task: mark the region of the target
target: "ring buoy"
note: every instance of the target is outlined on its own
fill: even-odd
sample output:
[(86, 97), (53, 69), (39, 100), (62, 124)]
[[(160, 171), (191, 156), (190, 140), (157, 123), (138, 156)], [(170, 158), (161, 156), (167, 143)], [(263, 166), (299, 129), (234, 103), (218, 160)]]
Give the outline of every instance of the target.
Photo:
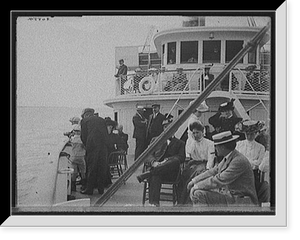
[(139, 89), (140, 93), (152, 93), (154, 91), (155, 83), (152, 77), (145, 77), (140, 81), (139, 85)]

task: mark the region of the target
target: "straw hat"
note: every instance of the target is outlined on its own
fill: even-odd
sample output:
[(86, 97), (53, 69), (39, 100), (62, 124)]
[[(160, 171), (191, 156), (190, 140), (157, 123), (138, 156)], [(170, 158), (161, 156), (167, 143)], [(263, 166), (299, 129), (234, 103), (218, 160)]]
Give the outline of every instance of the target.
[[(210, 109), (209, 108), (204, 100), (195, 110), (199, 111), (200, 112), (206, 112)], [(190, 102), (189, 105), (190, 105), (196, 100), (194, 100)]]
[(223, 132), (213, 135), (212, 138), (214, 142), (214, 145), (218, 145), (233, 141), (235, 141), (238, 137), (239, 139), (239, 135), (232, 135), (231, 131), (227, 131)]

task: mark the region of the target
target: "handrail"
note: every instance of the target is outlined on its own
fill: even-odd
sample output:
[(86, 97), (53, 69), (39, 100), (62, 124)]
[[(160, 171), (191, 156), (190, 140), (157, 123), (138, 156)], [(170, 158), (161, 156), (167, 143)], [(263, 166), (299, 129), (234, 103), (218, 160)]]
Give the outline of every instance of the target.
[(181, 97), (186, 89), (187, 89), (187, 85), (188, 87), (195, 74), (201, 67), (199, 66), (193, 73), (188, 82), (185, 86), (183, 90), (173, 105), (166, 117), (168, 117), (171, 113), (181, 98)]
[[(238, 68), (238, 70), (246, 80), (246, 81), (249, 85), (256, 96), (258, 97), (259, 101), (263, 106), (266, 112), (269, 114), (269, 112), (267, 108), (257, 93), (252, 85), (248, 80), (247, 78), (242, 71)], [(249, 109), (248, 110), (248, 111), (252, 109), (253, 109), (253, 107)]]
[(101, 206), (105, 204), (122, 185), (124, 181), (126, 181), (150, 155), (154, 151), (160, 147), (168, 138), (174, 134), (177, 130), (188, 118), (192, 113), (195, 108), (202, 102), (206, 99), (213, 90), (223, 79), (240, 60), (245, 54), (258, 45), (270, 27), (270, 24), (268, 24), (258, 32), (231, 61), (224, 69), (206, 88), (192, 104), (169, 125), (162, 134), (153, 141), (148, 147), (136, 160), (116, 181), (95, 203), (95, 206)]

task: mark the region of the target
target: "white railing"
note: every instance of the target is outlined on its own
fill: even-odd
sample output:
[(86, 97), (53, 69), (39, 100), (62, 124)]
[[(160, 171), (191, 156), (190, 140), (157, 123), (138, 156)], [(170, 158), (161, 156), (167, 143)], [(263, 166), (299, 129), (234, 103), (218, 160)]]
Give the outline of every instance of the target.
[[(116, 96), (125, 95), (141, 95), (154, 94), (158, 95), (175, 94), (181, 94), (182, 92), (191, 93), (201, 93), (208, 85), (212, 80), (218, 76), (219, 72), (213, 68), (210, 69), (209, 75), (205, 74), (203, 67), (198, 69), (185, 69), (177, 71), (141, 71), (134, 74), (129, 74), (125, 76), (122, 76), (116, 79)], [(270, 88), (270, 75), (268, 71), (264, 70), (233, 69), (230, 73), (214, 90), (227, 91), (231, 91), (236, 94), (255, 94), (264, 95), (269, 94)]]

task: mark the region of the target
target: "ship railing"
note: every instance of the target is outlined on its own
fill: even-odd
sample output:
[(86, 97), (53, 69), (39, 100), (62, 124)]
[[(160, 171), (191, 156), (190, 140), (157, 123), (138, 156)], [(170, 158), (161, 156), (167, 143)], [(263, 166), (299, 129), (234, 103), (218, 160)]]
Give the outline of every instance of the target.
[(236, 68), (230, 72), (229, 90), (236, 94), (251, 94), (264, 95), (269, 94), (270, 90), (270, 74), (268, 70), (267, 69), (257, 70), (252, 70)]
[[(214, 68), (215, 67), (210, 68), (209, 74), (205, 73), (204, 67), (196, 69), (183, 69), (163, 71), (159, 70), (143, 71), (131, 74), (121, 76), (116, 79), (116, 96), (125, 95), (136, 96), (143, 95), (149, 95), (153, 94), (157, 95), (180, 94), (184, 92), (192, 94), (194, 93), (198, 94), (204, 91), (210, 82), (220, 73), (220, 69)], [(270, 75), (268, 70), (251, 70), (234, 68), (215, 89), (219, 91), (230, 91), (236, 94), (247, 94), (268, 95), (270, 90)]]

